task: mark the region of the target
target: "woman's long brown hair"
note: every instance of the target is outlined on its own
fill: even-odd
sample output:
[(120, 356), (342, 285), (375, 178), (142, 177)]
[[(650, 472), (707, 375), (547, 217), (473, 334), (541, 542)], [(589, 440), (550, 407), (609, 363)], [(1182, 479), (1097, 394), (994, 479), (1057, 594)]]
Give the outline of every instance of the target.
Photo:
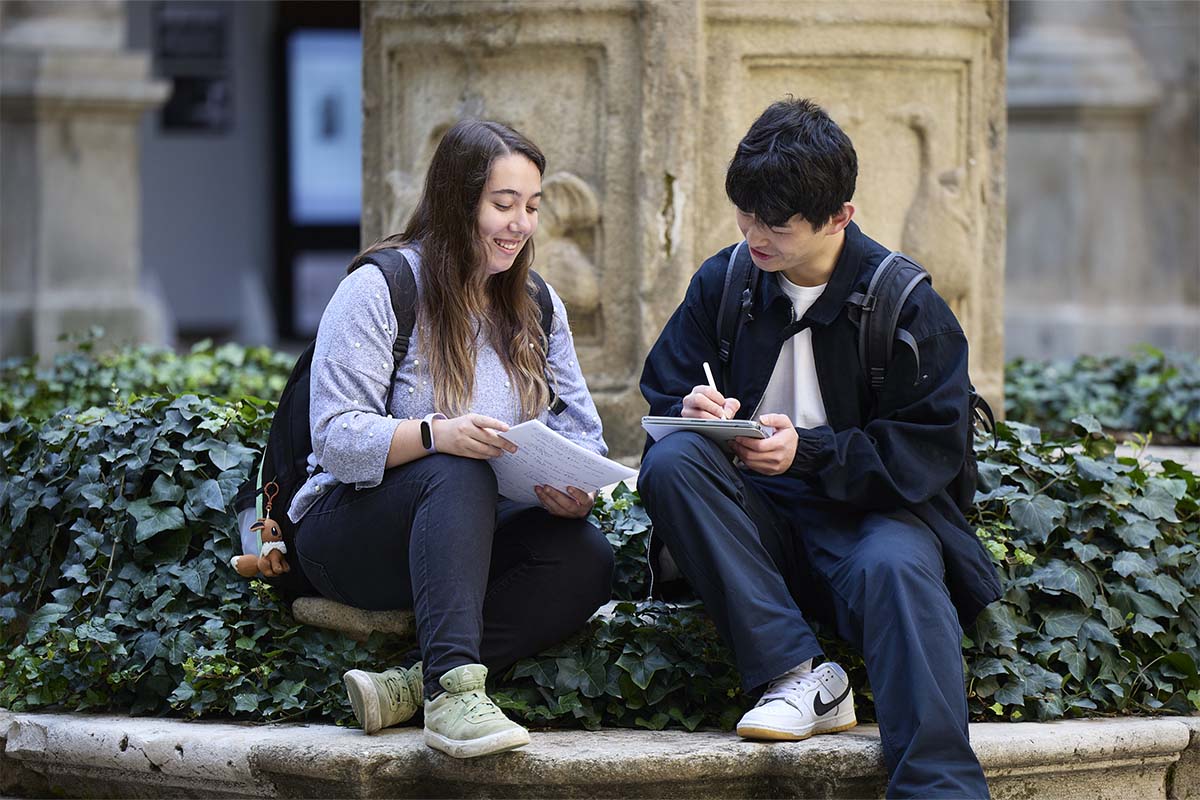
[(538, 416), (550, 400), (545, 374), (548, 345), (541, 330), (539, 306), (527, 287), (534, 253), (532, 239), (528, 240), (509, 270), (487, 277), (483, 266), (489, 254), (476, 226), (479, 204), (494, 160), (514, 153), (528, 158), (544, 176), (545, 158), (535, 144), (510, 127), (493, 121), (461, 120), (446, 132), (433, 155), (419, 203), (402, 233), (389, 235), (365, 249), (351, 264), (351, 271), (370, 259), (370, 254), (382, 249), (416, 244), (421, 250), (422, 288), (418, 320), (434, 391), (435, 409), (453, 416), (467, 413), (474, 390), (476, 340), (481, 324), (515, 386), (524, 420)]

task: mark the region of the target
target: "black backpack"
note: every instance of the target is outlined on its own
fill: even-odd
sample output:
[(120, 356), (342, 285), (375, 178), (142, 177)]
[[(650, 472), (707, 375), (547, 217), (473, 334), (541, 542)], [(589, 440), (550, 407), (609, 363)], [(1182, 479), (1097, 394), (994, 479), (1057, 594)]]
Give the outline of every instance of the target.
[[(268, 513), (280, 527), (287, 552), (294, 552), (294, 527), (286, 513), (295, 494), (308, 479), (308, 458), (313, 450), (309, 420), (311, 367), (315, 346), (315, 339), (299, 357), (282, 392), (258, 468), (240, 487), (233, 504), (240, 519), (247, 510), (256, 509), (259, 519)], [(417, 314), (417, 289), (411, 265), (398, 249), (384, 249), (361, 256), (348, 268), (349, 273), (367, 263), (374, 263), (385, 277), (397, 323), (393, 352), (394, 369), (398, 369), (406, 355)], [(258, 577), (279, 588), (288, 605), (298, 597), (317, 593), (292, 559), (291, 570), (276, 578)], [(539, 305), (542, 332), (548, 344), (553, 320), (553, 305), (547, 284), (537, 273), (530, 270), (531, 290)], [(550, 409), (556, 415), (566, 408), (565, 402), (555, 394), (552, 381), (546, 380), (550, 390)], [(395, 384), (390, 380), (384, 408), (390, 408)]]
[[(861, 369), (876, 400), (883, 386), (897, 340), (914, 352), (918, 382), (921, 378), (919, 348), (914, 336), (898, 325), (900, 313), (909, 295), (923, 281), (933, 282), (927, 271), (902, 253), (893, 251), (879, 264), (865, 292), (854, 292), (847, 299), (851, 319), (858, 327), (858, 352)], [(743, 242), (737, 245), (730, 254), (717, 320), (718, 332), (718, 354), (724, 385), (728, 385), (732, 349), (742, 325), (751, 318), (750, 310), (762, 271), (753, 267), (750, 257), (738, 258)], [(973, 507), (978, 480), (978, 466), (972, 437), (968, 438), (962, 469), (946, 489), (961, 511), (965, 512)], [(989, 405), (972, 384), (969, 388), (969, 406), (972, 424), (980, 423), (996, 441), (995, 418)]]

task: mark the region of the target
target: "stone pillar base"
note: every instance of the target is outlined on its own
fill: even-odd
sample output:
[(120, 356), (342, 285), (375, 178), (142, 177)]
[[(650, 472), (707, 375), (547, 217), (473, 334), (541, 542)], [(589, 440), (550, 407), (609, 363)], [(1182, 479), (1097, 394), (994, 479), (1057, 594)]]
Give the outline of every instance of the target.
[(148, 55), (123, 51), (124, 4), (110, 0), (97, 3), (35, 3), (6, 5), (0, 23), (0, 202), (4, 207), (0, 237), (0, 356), (34, 353), (48, 356), (60, 349), (59, 334), (85, 331), (93, 325), (104, 326), (113, 342), (167, 342), (165, 311), (160, 299), (145, 291), (140, 282), (140, 190), (137, 128), (141, 114), (165, 101), (170, 85), (151, 77)]

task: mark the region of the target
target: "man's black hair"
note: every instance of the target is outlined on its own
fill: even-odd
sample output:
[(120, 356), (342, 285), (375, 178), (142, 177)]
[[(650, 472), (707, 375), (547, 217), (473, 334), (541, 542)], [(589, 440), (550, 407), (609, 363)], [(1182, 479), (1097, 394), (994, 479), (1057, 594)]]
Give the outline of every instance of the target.
[(794, 99), (790, 97), (786, 100), (773, 103), (756, 120), (739, 144), (726, 175), (726, 194), (737, 208), (769, 226), (782, 226), (797, 213), (816, 229), (823, 226), (853, 197), (857, 174), (857, 156), (850, 139), (820, 106), (807, 99)]

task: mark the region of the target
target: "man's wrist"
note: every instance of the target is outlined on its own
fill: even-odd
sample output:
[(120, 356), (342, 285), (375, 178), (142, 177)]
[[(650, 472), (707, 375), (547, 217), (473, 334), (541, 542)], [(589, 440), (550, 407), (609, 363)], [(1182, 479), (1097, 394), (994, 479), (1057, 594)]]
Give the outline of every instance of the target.
[(816, 428), (795, 428), (797, 435), (796, 449), (788, 473), (797, 476), (804, 476), (812, 474), (820, 470), (828, 458), (833, 436), (832, 430), (827, 425)]

